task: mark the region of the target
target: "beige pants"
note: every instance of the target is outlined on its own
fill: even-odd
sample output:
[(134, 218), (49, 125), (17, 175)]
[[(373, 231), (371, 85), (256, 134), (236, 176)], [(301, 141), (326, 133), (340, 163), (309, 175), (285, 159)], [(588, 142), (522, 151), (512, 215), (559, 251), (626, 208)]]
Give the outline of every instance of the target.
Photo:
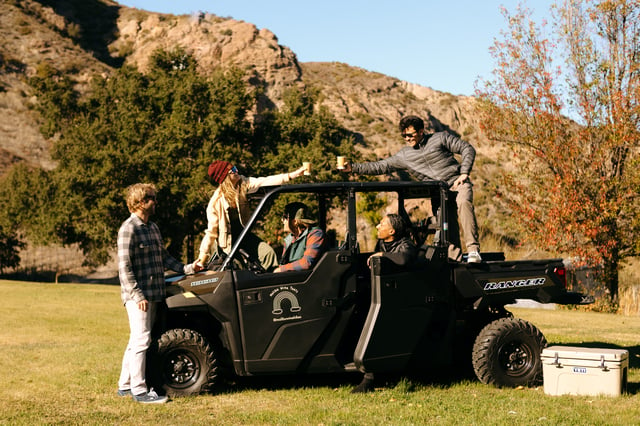
[(457, 212), (458, 219), (461, 227), (467, 252), (476, 251), (480, 251), (478, 232), (478, 227), (473, 202), (473, 185), (468, 181), (458, 187), (456, 198)]
[(277, 255), (272, 247), (268, 243), (261, 241), (258, 246), (258, 258), (261, 264), (265, 270), (270, 271), (274, 269), (278, 266), (278, 262)]
[(265, 270), (271, 271), (278, 266), (278, 261), (277, 256), (274, 250), (270, 245), (251, 233), (245, 235), (245, 237), (241, 245), (241, 247), (249, 253), (253, 259), (257, 259)]
[[(460, 237), (460, 228), (461, 226), (467, 252), (476, 251), (480, 251), (478, 232), (478, 228), (473, 203), (473, 185), (468, 181), (458, 186), (457, 191), (450, 191), (451, 198), (448, 201), (448, 238), (450, 243), (449, 250), (449, 258), (457, 260), (462, 260), (462, 255)], [(439, 215), (439, 200), (432, 200), (435, 211), (437, 208)], [(457, 215), (453, 214), (454, 211), (457, 211)]]

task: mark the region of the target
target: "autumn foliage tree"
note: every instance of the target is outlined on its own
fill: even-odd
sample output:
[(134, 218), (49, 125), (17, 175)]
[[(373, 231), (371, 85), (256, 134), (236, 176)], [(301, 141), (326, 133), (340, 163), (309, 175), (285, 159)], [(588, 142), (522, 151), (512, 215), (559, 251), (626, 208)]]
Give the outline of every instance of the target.
[(546, 23), (536, 24), (526, 8), (521, 7), (513, 14), (503, 13), (509, 25), (491, 49), (497, 64), (492, 80), (482, 82), (478, 90), (481, 125), (488, 138), (506, 146), (506, 159), (516, 166), (506, 171), (497, 186), (497, 199), (509, 206), (518, 221), (520, 236), (537, 246), (598, 268), (603, 289), (609, 297), (605, 304), (615, 309), (617, 305), (619, 266), (624, 259), (637, 253), (639, 237), (638, 206), (640, 123), (640, 2), (632, 0), (569, 0), (554, 6), (551, 36), (545, 35)]

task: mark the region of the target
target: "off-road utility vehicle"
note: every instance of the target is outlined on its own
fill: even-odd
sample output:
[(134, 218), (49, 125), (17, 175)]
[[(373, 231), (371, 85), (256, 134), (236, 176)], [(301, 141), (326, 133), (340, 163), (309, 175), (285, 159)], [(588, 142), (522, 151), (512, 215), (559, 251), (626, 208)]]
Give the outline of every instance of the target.
[[(426, 369), (459, 368), (461, 361), (472, 366), (480, 382), (502, 386), (532, 385), (541, 379), (541, 352), (547, 343), (542, 333), (531, 323), (514, 317), (504, 306), (526, 298), (543, 303), (580, 304), (593, 302), (580, 294), (566, 291), (565, 268), (561, 259), (505, 261), (502, 253), (482, 253), (483, 263), (469, 263), (450, 260), (448, 254), (450, 224), (446, 222), (450, 193), (443, 182), (345, 182), (287, 185), (270, 189), (261, 199), (246, 227), (226, 257), (214, 259), (207, 270), (192, 276), (171, 278), (164, 313), (148, 356), (148, 381), (172, 395), (190, 395), (210, 390), (221, 378), (222, 372), (238, 376), (339, 373), (352, 371), (391, 372), (415, 372)], [(318, 225), (324, 229), (330, 242), (325, 252), (311, 271), (272, 273), (265, 271), (239, 247), (244, 237), (283, 213), (277, 206), (295, 200), (304, 200), (317, 214)], [(385, 201), (387, 212), (401, 214), (412, 227), (412, 233), (422, 251), (416, 264), (402, 268), (381, 257), (373, 258), (370, 267), (366, 265), (376, 238), (359, 213), (372, 199)], [(426, 214), (432, 199), (440, 200), (442, 212), (435, 220)], [(344, 229), (330, 228), (340, 222)]]

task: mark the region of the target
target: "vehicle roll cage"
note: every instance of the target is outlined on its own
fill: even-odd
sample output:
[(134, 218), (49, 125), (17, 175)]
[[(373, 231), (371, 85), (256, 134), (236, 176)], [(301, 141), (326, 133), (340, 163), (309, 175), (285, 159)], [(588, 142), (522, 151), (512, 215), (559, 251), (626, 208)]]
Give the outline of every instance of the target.
[(268, 204), (280, 194), (289, 193), (299, 193), (316, 194), (319, 198), (319, 215), (321, 219), (320, 226), (325, 228), (326, 210), (326, 199), (337, 196), (347, 201), (347, 248), (351, 251), (355, 251), (357, 246), (356, 205), (356, 194), (371, 192), (394, 192), (398, 194), (398, 213), (406, 219), (410, 218), (404, 208), (404, 201), (410, 199), (440, 199), (440, 213), (437, 217), (435, 222), (428, 225), (431, 232), (439, 232), (439, 237), (434, 244), (447, 248), (449, 239), (448, 232), (448, 201), (452, 194), (448, 189), (446, 182), (438, 181), (404, 182), (392, 181), (390, 182), (338, 182), (295, 184), (262, 188), (258, 194), (265, 193), (261, 200), (221, 266), (219, 270), (224, 270), (229, 268), (239, 249), (239, 242), (243, 240)]

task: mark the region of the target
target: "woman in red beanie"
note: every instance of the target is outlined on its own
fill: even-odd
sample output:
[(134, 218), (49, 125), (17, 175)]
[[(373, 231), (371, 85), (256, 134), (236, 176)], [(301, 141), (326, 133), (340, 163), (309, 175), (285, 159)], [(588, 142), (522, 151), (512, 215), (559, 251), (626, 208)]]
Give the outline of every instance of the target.
[[(292, 172), (263, 177), (246, 177), (239, 174), (237, 168), (227, 161), (218, 160), (211, 163), (208, 170), (208, 174), (212, 182), (219, 185), (210, 200), (206, 210), (208, 222), (208, 226), (200, 246), (198, 262), (205, 266), (213, 254), (216, 241), (218, 249), (228, 253), (232, 246), (232, 242), (239, 236), (252, 213), (246, 195), (255, 192), (262, 186), (277, 186), (303, 175), (305, 170), (304, 166)], [(243, 243), (243, 248), (251, 255), (259, 260), (265, 270), (270, 271), (278, 267), (278, 261), (275, 252), (271, 246), (250, 233)]]

